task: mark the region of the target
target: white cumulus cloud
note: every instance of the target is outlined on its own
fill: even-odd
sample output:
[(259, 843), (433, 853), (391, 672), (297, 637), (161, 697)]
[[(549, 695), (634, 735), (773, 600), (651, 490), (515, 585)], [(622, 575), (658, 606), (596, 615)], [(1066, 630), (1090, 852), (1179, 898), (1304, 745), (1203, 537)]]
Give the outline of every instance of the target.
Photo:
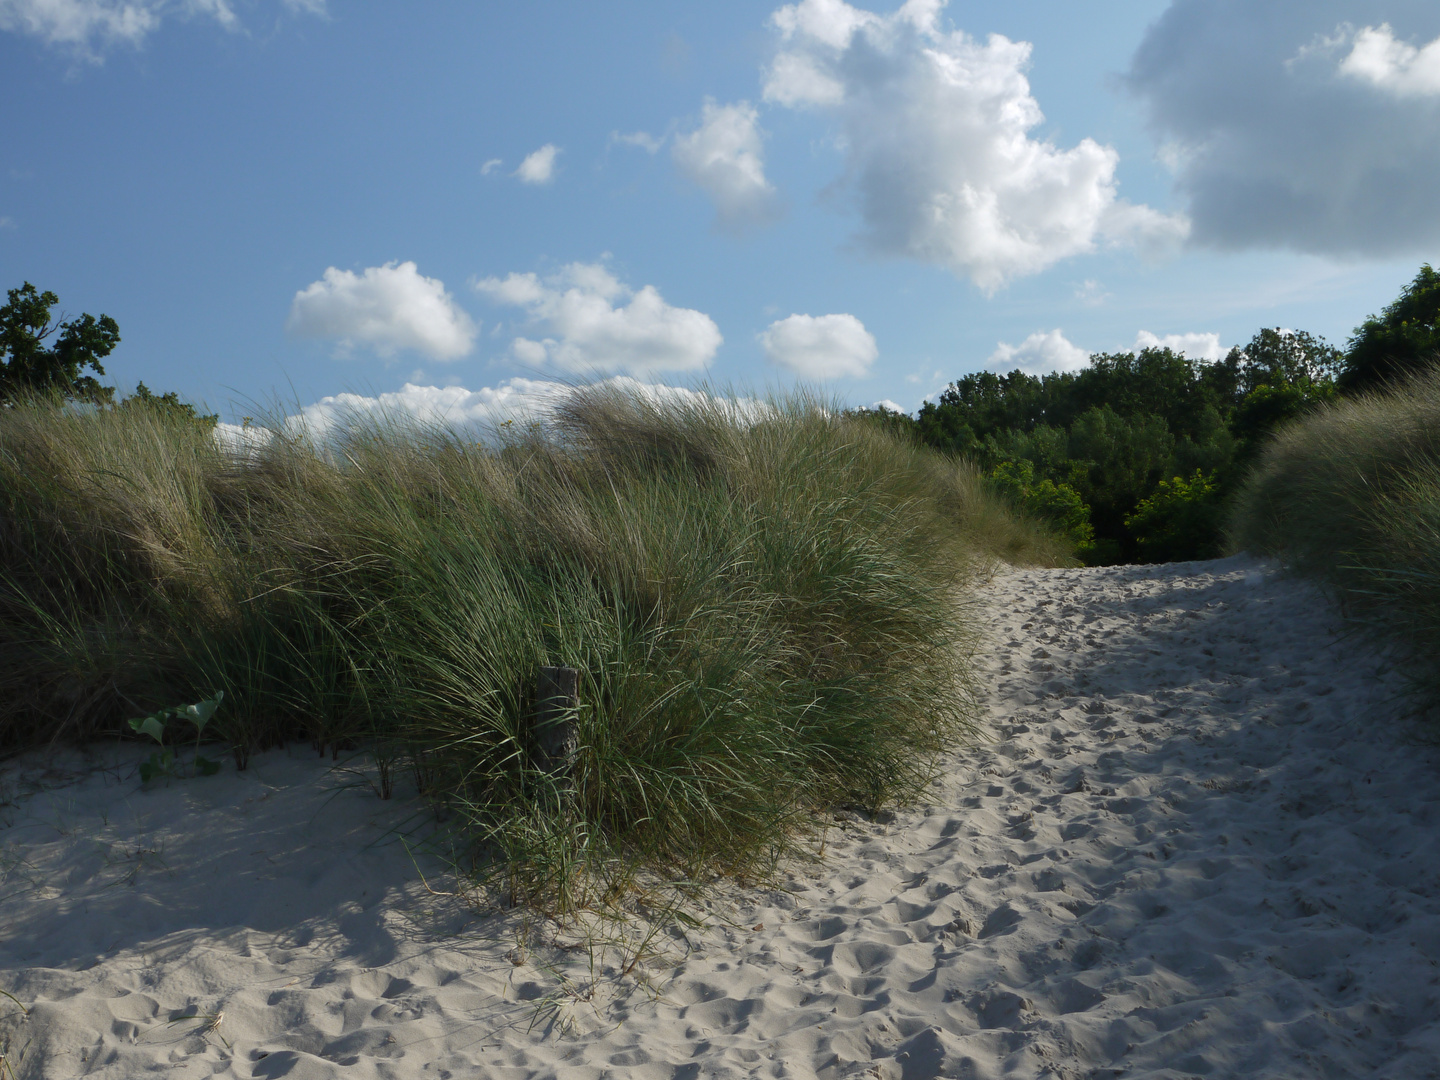
[[(0, 0), (0, 30), (20, 33), (39, 38), (47, 44), (70, 49), (82, 56), (97, 61), (105, 49), (118, 45), (137, 47), (170, 16), (210, 18), (227, 30), (239, 29), (240, 22), (228, 0)], [(298, 14), (325, 15), (324, 0), (284, 0), (284, 8)]]
[(554, 177), (556, 166), (556, 159), (561, 150), (553, 144), (548, 143), (527, 156), (513, 174), (524, 183), (535, 185), (542, 185), (550, 183)]
[[(613, 390), (662, 406), (721, 406), (743, 423), (774, 412), (766, 403), (748, 398), (719, 398), (706, 391), (639, 381), (627, 376), (618, 376), (585, 385), (519, 377), (506, 380), (495, 386), (472, 390), (459, 386), (438, 387), (407, 382), (399, 390), (372, 396), (345, 392), (324, 397), (284, 420), (284, 427), (322, 442), (346, 426), (382, 421), (413, 422), (426, 427), (441, 427), (482, 435), (508, 422), (547, 421), (572, 395), (598, 390)], [(221, 424), (216, 437), (229, 449), (252, 452), (267, 443), (272, 433), (264, 428)]]
[(564, 383), (513, 377), (497, 386), (472, 391), (460, 386), (439, 387), (405, 383), (400, 390), (372, 396), (349, 393), (325, 396), (288, 420), (291, 428), (301, 428), (320, 441), (337, 428), (369, 420), (387, 419), (456, 428), (491, 427), (509, 420), (522, 421), (544, 417), (573, 390)]
[(1387, 22), (1375, 27), (1363, 27), (1354, 36), (1352, 49), (1339, 65), (1339, 71), (1400, 97), (1440, 96), (1440, 37), (1419, 48), (1396, 38), (1392, 28)]
[[(1431, 0), (1307, 0), (1303, 3), (1175, 0), (1149, 27), (1133, 57), (1125, 81), (1148, 113), (1148, 123), (1193, 222), (1190, 242), (1224, 250), (1279, 249), (1334, 256), (1430, 256), (1440, 240), (1440, 142), (1440, 5)], [(1366, 24), (1357, 30), (1355, 13), (1363, 8)]]
[(1001, 374), (1018, 369), (1028, 374), (1039, 375), (1055, 372), (1079, 370), (1089, 363), (1089, 354), (1066, 339), (1059, 328), (1046, 332), (1034, 332), (1017, 345), (1000, 342), (986, 362), (985, 368)]
[(677, 137), (672, 148), (673, 159), (682, 173), (709, 195), (716, 207), (716, 222), (722, 229), (737, 230), (772, 219), (776, 212), (776, 191), (764, 174), (763, 148), (757, 110), (747, 102), (721, 106), (708, 99), (704, 104), (700, 127)]
[(1218, 333), (1198, 332), (1171, 334), (1160, 336), (1142, 329), (1138, 334), (1131, 351), (1137, 353), (1148, 348), (1166, 348), (1192, 359), (1211, 362), (1223, 359), (1229, 350), (1221, 345)]
[(402, 350), (413, 350), (437, 360), (455, 360), (470, 353), (478, 329), (468, 314), (459, 308), (440, 280), (419, 275), (416, 263), (409, 261), (367, 268), (360, 274), (329, 267), (320, 279), (295, 294), (286, 326), (288, 333), (302, 337), (334, 339), (347, 349), (362, 344), (388, 360)]
[(768, 358), (774, 363), (805, 378), (819, 380), (867, 375), (878, 354), (875, 338), (865, 328), (861, 320), (850, 314), (829, 314), (816, 317), (805, 314), (793, 314), (787, 318), (774, 322), (759, 337)]
[(543, 278), (533, 273), (512, 273), (504, 278), (488, 277), (475, 283), (476, 290), (497, 303), (521, 308), (534, 325), (537, 337), (517, 337), (511, 346), (517, 359), (535, 366), (550, 364), (578, 374), (612, 369), (637, 373), (696, 370), (708, 364), (724, 340), (716, 324), (701, 311), (668, 305), (653, 285), (634, 290), (620, 282), (603, 264), (572, 263), (554, 275)]
[(778, 9), (771, 18), (782, 44), (767, 73), (765, 100), (789, 107), (813, 107), (833, 114), (840, 124), (847, 165), (844, 181), (855, 194), (864, 226), (859, 239), (873, 254), (905, 256), (942, 265), (991, 292), (1015, 277), (1036, 273), (1064, 258), (1093, 250), (1098, 241), (1134, 245), (1149, 253), (1172, 247), (1188, 233), (1185, 219), (1118, 200), (1115, 177), (1117, 151), (1087, 138), (1068, 150), (1028, 134), (1044, 119), (1026, 78), (1031, 46), (993, 33), (983, 42), (941, 24), (944, 0), (911, 0), (891, 15), (878, 15), (837, 0), (806, 0)]

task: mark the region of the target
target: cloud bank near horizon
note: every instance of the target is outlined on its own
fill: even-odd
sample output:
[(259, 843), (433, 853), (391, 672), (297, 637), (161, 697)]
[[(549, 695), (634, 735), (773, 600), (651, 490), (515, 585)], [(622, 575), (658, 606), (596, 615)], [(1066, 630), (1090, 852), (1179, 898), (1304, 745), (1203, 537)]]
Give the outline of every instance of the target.
[[(658, 406), (720, 406), (744, 421), (769, 412), (770, 406), (756, 398), (715, 395), (706, 390), (642, 381), (623, 375), (583, 384), (516, 377), (474, 391), (458, 385), (443, 387), (406, 382), (399, 390), (372, 395), (349, 392), (326, 396), (278, 422), (286, 432), (324, 443), (348, 427), (377, 423), (415, 424), (423, 428), (446, 428), (483, 438), (510, 423), (544, 422), (575, 393), (600, 388), (636, 396)], [(232, 451), (244, 453), (261, 449), (275, 434), (270, 428), (253, 424), (241, 425), (221, 422), (216, 428), (216, 440)]]

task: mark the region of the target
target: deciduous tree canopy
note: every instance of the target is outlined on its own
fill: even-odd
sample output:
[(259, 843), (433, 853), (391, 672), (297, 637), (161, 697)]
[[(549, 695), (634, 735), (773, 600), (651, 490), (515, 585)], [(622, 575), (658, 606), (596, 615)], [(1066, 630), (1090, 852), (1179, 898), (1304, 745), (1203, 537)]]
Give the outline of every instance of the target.
[(1337, 381), (1339, 389), (1346, 393), (1378, 388), (1416, 373), (1440, 361), (1440, 273), (1425, 263), (1412, 282), (1406, 286), (1399, 297), (1384, 309), (1380, 316), (1372, 316), (1356, 329), (1346, 351), (1344, 369)]
[(1164, 348), (1094, 356), (1084, 370), (1043, 375), (975, 373), (955, 381), (913, 419), (888, 416), (885, 423), (907, 423), (921, 442), (975, 460), (1003, 494), (1069, 536), (1086, 562), (1102, 563), (1212, 557), (1220, 552), (1223, 506), (1259, 446), (1275, 428), (1332, 396), (1343, 354), (1308, 332), (1266, 328), (1216, 363), (1199, 362)]
[(87, 368), (98, 375), (106, 374), (99, 360), (109, 355), (121, 340), (116, 320), (104, 314), (97, 318), (87, 313), (69, 321), (52, 320), (51, 309), (59, 302), (55, 292), (40, 292), (28, 280), (20, 288), (7, 290), (8, 302), (0, 311), (0, 403), (9, 401), (26, 392), (57, 392), (65, 396), (100, 403), (112, 402), (115, 392), (84, 372)]

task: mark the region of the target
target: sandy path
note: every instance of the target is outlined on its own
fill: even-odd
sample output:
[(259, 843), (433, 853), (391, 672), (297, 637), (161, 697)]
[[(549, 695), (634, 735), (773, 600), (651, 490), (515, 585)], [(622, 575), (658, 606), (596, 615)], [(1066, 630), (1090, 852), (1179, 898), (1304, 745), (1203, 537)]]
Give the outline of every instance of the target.
[[(394, 833), (404, 806), (332, 786), (305, 756), (270, 755), (250, 774), (141, 792), (122, 766), (12, 799), (0, 831), (0, 987), (33, 1004), (27, 1021), (12, 1007), (0, 1025), (17, 1076), (169, 1076), (458, 1078), (943, 1077), (1440, 1077), (1440, 752), (1404, 740), (1395, 685), (1372, 654), (1341, 636), (1333, 611), (1314, 590), (1245, 559), (1154, 568), (1011, 572), (997, 579), (987, 604), (993, 637), (985, 662), (994, 743), (951, 759), (927, 806), (883, 822), (837, 821), (824, 866), (776, 889), (743, 894), (678, 963), (649, 965), (647, 986), (590, 969), (585, 954), (542, 948), (519, 954), (513, 916), (479, 921), (424, 891)], [(220, 1009), (225, 1021), (207, 1034), (203, 1017)]]

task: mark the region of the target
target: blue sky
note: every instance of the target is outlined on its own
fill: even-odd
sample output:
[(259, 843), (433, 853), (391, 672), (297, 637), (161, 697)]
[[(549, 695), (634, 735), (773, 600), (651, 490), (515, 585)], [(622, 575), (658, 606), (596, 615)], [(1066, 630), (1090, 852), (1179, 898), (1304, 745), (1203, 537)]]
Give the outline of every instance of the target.
[(0, 288), (27, 280), (58, 293), (67, 312), (114, 315), (124, 340), (105, 366), (116, 385), (178, 391), (236, 417), (271, 399), (309, 407), (343, 393), (481, 417), (505, 401), (520, 407), (554, 381), (626, 374), (644, 382), (762, 387), (815, 383), (852, 405), (890, 401), (909, 411), (954, 378), (985, 367), (1049, 370), (1159, 339), (1207, 357), (1269, 325), (1307, 329), (1339, 343), (1440, 251), (1440, 7), (1429, 1), (1053, 0), (852, 5), (836, 0), (708, 5), (585, 3), (358, 5), (336, 0), (0, 0), (0, 82), (9, 136), (0, 147)]

